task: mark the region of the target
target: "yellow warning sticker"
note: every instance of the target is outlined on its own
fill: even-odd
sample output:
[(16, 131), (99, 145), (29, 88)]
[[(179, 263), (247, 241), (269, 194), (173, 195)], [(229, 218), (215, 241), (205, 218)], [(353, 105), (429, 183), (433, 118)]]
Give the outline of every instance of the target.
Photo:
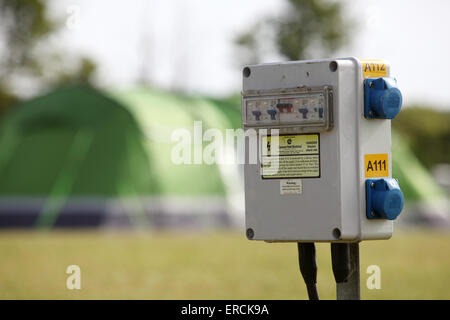
[(364, 78), (369, 78), (386, 77), (387, 75), (387, 70), (388, 66), (386, 62), (382, 60), (361, 60), (363, 71)]
[(367, 154), (364, 156), (365, 168), (365, 178), (384, 177), (388, 177), (389, 173), (388, 154)]
[[(278, 179), (301, 178), (320, 178), (320, 157), (319, 134), (289, 134), (287, 135), (281, 135), (277, 137), (263, 136), (261, 143), (261, 173), (263, 179)], [(276, 147), (277, 143), (272, 140), (278, 138), (278, 148)]]

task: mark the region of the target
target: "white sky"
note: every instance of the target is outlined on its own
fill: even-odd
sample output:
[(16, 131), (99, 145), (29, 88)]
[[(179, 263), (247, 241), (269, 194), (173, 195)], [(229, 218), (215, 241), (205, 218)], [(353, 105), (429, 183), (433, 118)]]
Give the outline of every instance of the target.
[[(55, 4), (55, 14), (67, 21), (67, 26), (61, 34), (61, 43), (72, 51), (88, 54), (99, 64), (99, 80), (104, 86), (117, 88), (133, 86), (144, 72), (155, 85), (163, 88), (180, 87), (190, 92), (211, 95), (226, 95), (240, 90), (241, 75), (233, 40), (236, 34), (264, 17), (281, 11), (285, 2), (280, 0), (228, 0), (224, 1), (192, 0), (57, 0)], [(347, 15), (357, 23), (351, 44), (340, 51), (337, 57), (354, 56), (361, 58), (383, 58), (391, 62), (391, 74), (397, 78), (404, 96), (405, 104), (426, 103), (441, 108), (450, 109), (450, 17), (450, 1), (444, 0), (423, 1), (415, 0), (345, 0)]]

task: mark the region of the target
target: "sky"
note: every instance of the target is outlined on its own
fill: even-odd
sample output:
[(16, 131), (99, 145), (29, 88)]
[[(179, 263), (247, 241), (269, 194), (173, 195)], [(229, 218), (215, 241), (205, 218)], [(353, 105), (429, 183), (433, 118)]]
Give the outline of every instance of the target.
[[(240, 62), (233, 41), (236, 35), (267, 16), (278, 15), (286, 8), (286, 2), (281, 0), (229, 0), (225, 1), (191, 0), (129, 0), (125, 1), (91, 0), (59, 0), (54, 3), (53, 14), (65, 21), (65, 26), (59, 35), (58, 43), (72, 51), (92, 57), (99, 64), (98, 81), (104, 86), (110, 88), (123, 88), (135, 86), (141, 78), (158, 87), (169, 89), (182, 89), (190, 93), (215, 96), (223, 96), (238, 92), (241, 88)], [(391, 75), (397, 78), (399, 86), (403, 93), (405, 105), (419, 103), (450, 110), (449, 76), (450, 72), (450, 20), (448, 16), (450, 9), (450, 1), (444, 0), (423, 1), (415, 0), (344, 0), (346, 18), (354, 21), (351, 42), (339, 51), (334, 57), (383, 58), (391, 63)]]

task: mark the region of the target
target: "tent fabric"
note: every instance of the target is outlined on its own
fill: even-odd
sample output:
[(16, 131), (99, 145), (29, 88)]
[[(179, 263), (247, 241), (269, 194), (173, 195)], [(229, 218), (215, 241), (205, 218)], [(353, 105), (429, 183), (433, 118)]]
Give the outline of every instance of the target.
[(398, 133), (393, 132), (392, 139), (393, 177), (398, 179), (401, 184), (402, 190), (405, 196), (409, 201), (435, 200), (446, 199), (446, 194), (433, 179), (429, 173), (412, 152), (407, 144)]
[(393, 161), (392, 168), (392, 176), (398, 180), (406, 200), (404, 211), (400, 216), (399, 222), (405, 221), (414, 224), (421, 223), (434, 226), (443, 227), (450, 226), (450, 220), (449, 201), (445, 192), (435, 181), (430, 174), (411, 151), (409, 147), (400, 134), (393, 132), (392, 137), (392, 155)]
[[(171, 94), (145, 90), (134, 90), (122, 95), (122, 99), (112, 98), (90, 87), (72, 87), (57, 90), (19, 105), (2, 120), (0, 128), (0, 211), (19, 220), (26, 220), (28, 224), (44, 227), (76, 223), (77, 215), (88, 224), (94, 220), (101, 225), (104, 215), (121, 220), (117, 212), (126, 211), (128, 223), (134, 226), (148, 225), (152, 218), (157, 225), (166, 211), (176, 210), (206, 214), (205, 210), (217, 212), (221, 221), (226, 221), (226, 188), (221, 169), (214, 165), (176, 166), (171, 161), (171, 133), (174, 128), (191, 128), (194, 120), (201, 119), (205, 126), (224, 128), (229, 126), (227, 112), (222, 112), (223, 106), (217, 106), (205, 99), (189, 99)], [(201, 207), (189, 201), (193, 196), (202, 203)], [(63, 212), (72, 214), (72, 218), (60, 217)]]
[[(61, 211), (70, 211), (68, 204), (71, 200), (79, 198), (88, 199), (117, 198), (147, 195), (159, 189), (152, 173), (147, 153), (142, 144), (142, 133), (134, 118), (123, 106), (94, 89), (86, 87), (73, 87), (58, 90), (19, 105), (5, 117), (0, 126), (0, 198), (0, 210), (4, 215), (0, 225), (13, 226), (31, 225), (48, 228), (58, 224), (66, 224), (66, 217), (61, 217)], [(89, 205), (85, 213), (90, 211), (91, 215), (84, 215), (79, 211), (78, 218), (68, 221), (81, 221), (82, 226), (100, 222), (105, 212), (104, 204), (101, 209)]]
[(95, 90), (87, 87), (75, 87), (62, 89), (24, 103), (13, 110), (4, 120), (0, 127), (0, 195), (5, 196), (52, 196), (59, 197), (68, 195), (75, 196), (94, 196), (108, 197), (120, 194), (131, 195), (147, 194), (155, 191), (159, 188), (153, 181), (147, 154), (142, 145), (142, 134), (135, 120), (126, 108)]
[[(178, 201), (180, 197), (189, 203), (189, 198), (198, 196), (219, 197), (225, 202), (223, 208), (227, 213), (232, 225), (243, 225), (244, 205), (243, 175), (242, 166), (218, 163), (210, 164), (188, 164), (178, 165), (174, 164), (171, 158), (173, 148), (177, 142), (172, 140), (172, 135), (175, 130), (184, 130), (190, 132), (191, 139), (191, 162), (193, 162), (194, 146), (194, 122), (201, 122), (203, 133), (210, 129), (219, 129), (225, 141), (226, 130), (240, 128), (241, 116), (239, 100), (235, 101), (222, 100), (171, 93), (145, 88), (136, 88), (112, 93), (112, 96), (126, 106), (130, 112), (134, 115), (147, 138), (145, 145), (152, 162), (153, 168), (160, 173), (159, 185), (163, 196), (174, 196), (178, 198), (165, 199), (169, 202)], [(236, 148), (224, 152), (235, 155)], [(204, 141), (201, 146), (205, 148), (211, 141)]]
[[(152, 90), (144, 88), (139, 88), (116, 93), (112, 95), (125, 106), (134, 115), (147, 138), (146, 147), (156, 171), (161, 172), (159, 181), (162, 194), (168, 194), (188, 196), (198, 194), (220, 195), (224, 196), (227, 191), (224, 185), (223, 177), (220, 173), (220, 168), (216, 165), (197, 164), (177, 165), (172, 162), (171, 152), (175, 142), (170, 139), (174, 130), (181, 129), (188, 130), (193, 138), (193, 129), (194, 121), (201, 121), (203, 132), (210, 128), (218, 128), (224, 135), (227, 128), (235, 128), (238, 120), (240, 124), (240, 111), (234, 106), (199, 97), (190, 97)], [(191, 156), (195, 152), (191, 147)], [(206, 147), (206, 141), (201, 147)]]

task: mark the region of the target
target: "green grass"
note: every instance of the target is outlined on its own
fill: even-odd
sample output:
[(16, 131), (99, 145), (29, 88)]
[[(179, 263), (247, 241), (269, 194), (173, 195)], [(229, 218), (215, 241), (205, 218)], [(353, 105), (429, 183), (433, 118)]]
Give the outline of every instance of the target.
[[(37, 232), (16, 231), (0, 233), (0, 299), (306, 299), (305, 288), (299, 272), (295, 244), (271, 244), (246, 240), (242, 234), (229, 232), (178, 233), (156, 232), (141, 233), (127, 232)], [(450, 233), (439, 233), (428, 231), (408, 231), (396, 232), (392, 239), (385, 241), (370, 241), (360, 244), (362, 299), (450, 299)], [(331, 269), (329, 244), (318, 244), (318, 290), (322, 299), (335, 299), (335, 287)], [(65, 286), (67, 265), (75, 264), (81, 266), (82, 290), (68, 290)], [(373, 263), (381, 267), (381, 290), (368, 290), (365, 285), (368, 275), (365, 270)]]

